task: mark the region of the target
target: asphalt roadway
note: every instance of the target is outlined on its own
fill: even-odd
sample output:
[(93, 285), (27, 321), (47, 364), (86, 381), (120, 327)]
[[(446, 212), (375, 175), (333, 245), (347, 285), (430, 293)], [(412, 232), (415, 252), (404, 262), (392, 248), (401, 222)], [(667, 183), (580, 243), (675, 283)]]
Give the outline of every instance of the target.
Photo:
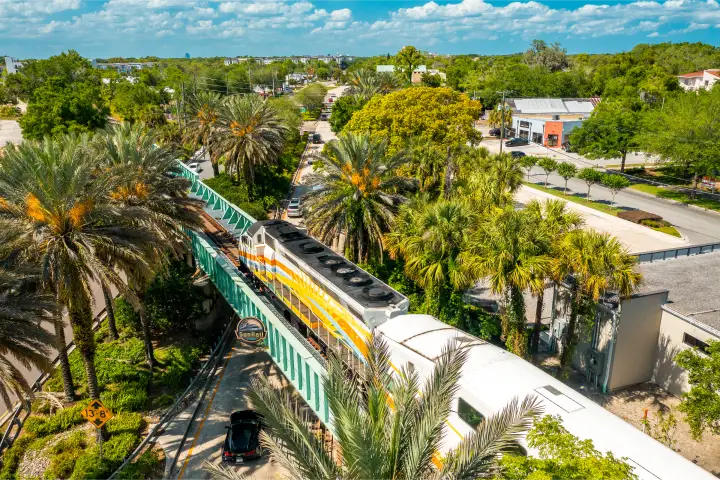
[(17, 121), (13, 120), (0, 120), (0, 149), (4, 146), (9, 142), (16, 143), (20, 143), (22, 140), (22, 132), (20, 127)]
[[(281, 387), (290, 384), (274, 364), (268, 353), (261, 348), (245, 346), (236, 341), (231, 349), (227, 352), (194, 422), (179, 458), (174, 473), (171, 477), (180, 480), (211, 479), (211, 474), (202, 468), (204, 461), (220, 464), (222, 446), (225, 438), (226, 430), (232, 412), (251, 408), (247, 396), (253, 376), (264, 376)], [(278, 479), (285, 478), (284, 470), (276, 463), (270, 460), (267, 452), (261, 459), (252, 461), (242, 465), (224, 464), (251, 479)], [(187, 422), (179, 421), (169, 425), (165, 434), (170, 437), (181, 435)], [(172, 441), (168, 444), (162, 442), (167, 454), (174, 453), (177, 443)], [(169, 449), (164, 445), (176, 446)]]

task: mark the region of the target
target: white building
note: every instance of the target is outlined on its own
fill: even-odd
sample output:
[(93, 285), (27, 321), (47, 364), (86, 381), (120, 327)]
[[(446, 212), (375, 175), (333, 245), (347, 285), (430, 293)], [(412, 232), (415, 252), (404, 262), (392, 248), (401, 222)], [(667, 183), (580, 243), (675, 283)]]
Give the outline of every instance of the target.
[(231, 65), (243, 63), (247, 61), (249, 59), (246, 57), (237, 57), (233, 58), (226, 58), (224, 62), (225, 66), (229, 66)]
[(9, 75), (10, 74), (17, 73), (18, 69), (22, 67), (23, 63), (20, 62), (15, 58), (8, 56), (4, 57), (5, 63), (5, 69)]
[(713, 85), (720, 80), (720, 69), (710, 69), (708, 70), (700, 71), (679, 75), (678, 76), (679, 82), (682, 88), (687, 91), (695, 91), (702, 89), (712, 88)]
[(376, 72), (379, 73), (394, 73), (396, 67), (393, 65), (377, 65), (376, 68)]

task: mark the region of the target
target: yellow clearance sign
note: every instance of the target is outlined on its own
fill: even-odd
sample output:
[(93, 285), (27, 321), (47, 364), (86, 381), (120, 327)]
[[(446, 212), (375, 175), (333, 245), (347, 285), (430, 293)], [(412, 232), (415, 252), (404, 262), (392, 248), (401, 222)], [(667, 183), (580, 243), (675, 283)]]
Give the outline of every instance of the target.
[(93, 400), (86, 408), (81, 411), (81, 415), (89, 422), (97, 428), (102, 428), (113, 415), (110, 410), (105, 407), (99, 400)]

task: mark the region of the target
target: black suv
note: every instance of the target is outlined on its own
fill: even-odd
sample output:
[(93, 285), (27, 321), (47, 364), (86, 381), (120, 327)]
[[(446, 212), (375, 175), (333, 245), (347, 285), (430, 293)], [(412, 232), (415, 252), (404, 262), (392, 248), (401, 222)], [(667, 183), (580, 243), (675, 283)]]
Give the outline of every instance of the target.
[(500, 136), (501, 132), (501, 129), (499, 128), (493, 128), (489, 130), (489, 135), (492, 136)]
[(527, 139), (525, 139), (516, 137), (506, 141), (504, 145), (507, 147), (524, 146), (530, 145)]
[(256, 459), (262, 457), (262, 450), (259, 444), (259, 436), (260, 432), (263, 427), (262, 416), (251, 410), (235, 411), (231, 414), (230, 421), (231, 425), (226, 427), (227, 431), (222, 451), (222, 458), (223, 462), (242, 463), (247, 460)]

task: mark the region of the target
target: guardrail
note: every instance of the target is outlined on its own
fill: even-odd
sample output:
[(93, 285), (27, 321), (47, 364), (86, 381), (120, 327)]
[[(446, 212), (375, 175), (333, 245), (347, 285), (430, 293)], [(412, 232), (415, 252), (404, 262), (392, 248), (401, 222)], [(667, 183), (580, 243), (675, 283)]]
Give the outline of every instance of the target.
[(636, 255), (638, 259), (639, 263), (651, 263), (654, 261), (664, 260), (715, 252), (715, 251), (720, 252), (720, 243), (709, 243), (706, 244), (669, 249), (641, 253)]

